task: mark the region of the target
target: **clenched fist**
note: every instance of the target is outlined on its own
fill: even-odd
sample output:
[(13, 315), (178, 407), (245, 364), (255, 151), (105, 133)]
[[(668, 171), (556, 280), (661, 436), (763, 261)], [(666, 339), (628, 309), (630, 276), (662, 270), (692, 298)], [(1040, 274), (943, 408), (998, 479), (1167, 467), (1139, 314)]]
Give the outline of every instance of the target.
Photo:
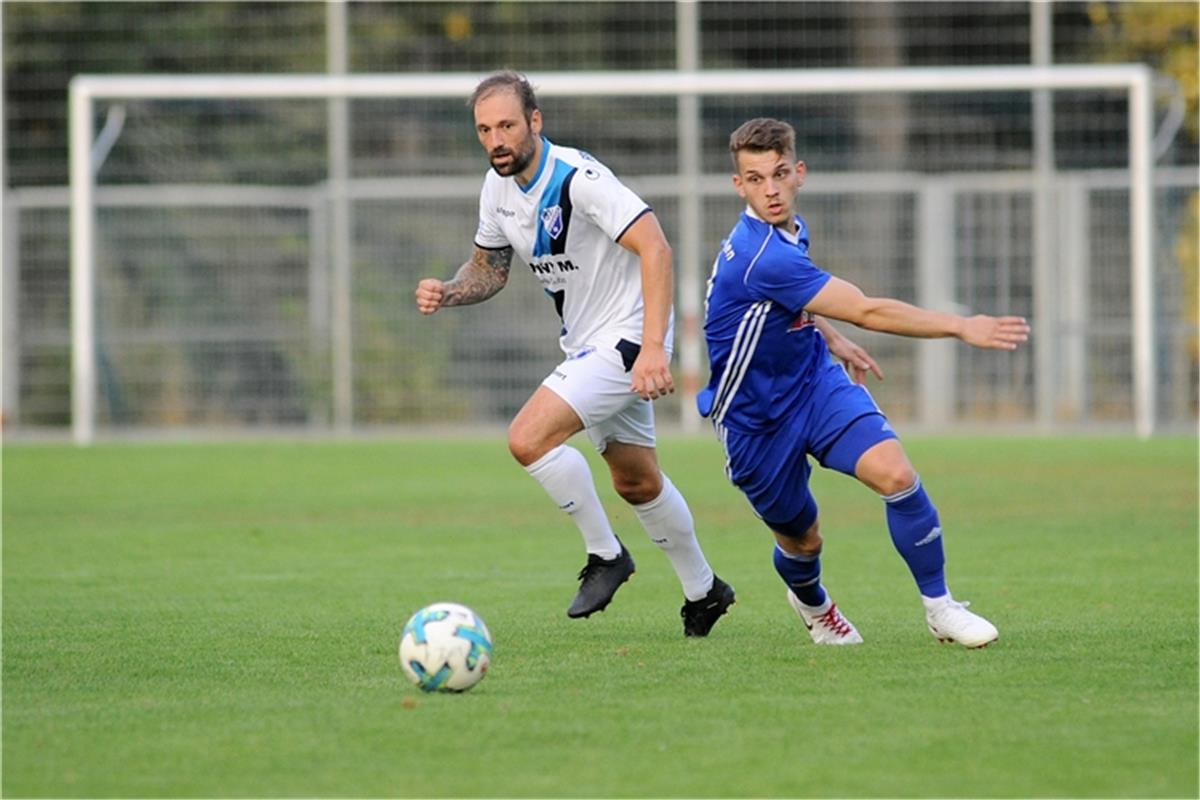
[(421, 314), (428, 315), (435, 313), (442, 305), (445, 292), (443, 280), (429, 278), (420, 281), (415, 292), (417, 307)]

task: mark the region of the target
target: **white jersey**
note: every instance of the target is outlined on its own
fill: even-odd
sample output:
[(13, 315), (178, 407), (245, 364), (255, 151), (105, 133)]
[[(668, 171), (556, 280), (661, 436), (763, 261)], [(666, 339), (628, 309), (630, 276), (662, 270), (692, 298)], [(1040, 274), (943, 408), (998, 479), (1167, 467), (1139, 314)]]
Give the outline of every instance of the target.
[[(615, 347), (621, 339), (640, 344), (643, 332), (643, 299), (639, 258), (616, 242), (651, 207), (619, 181), (608, 168), (584, 151), (555, 145), (543, 137), (543, 153), (534, 178), (523, 188), (513, 179), (488, 170), (480, 196), (480, 221), (474, 244), (483, 249), (510, 247), (528, 266), (553, 301), (562, 320), (559, 344), (569, 357), (589, 347)], [(670, 324), (665, 339), (669, 352), (672, 335)]]

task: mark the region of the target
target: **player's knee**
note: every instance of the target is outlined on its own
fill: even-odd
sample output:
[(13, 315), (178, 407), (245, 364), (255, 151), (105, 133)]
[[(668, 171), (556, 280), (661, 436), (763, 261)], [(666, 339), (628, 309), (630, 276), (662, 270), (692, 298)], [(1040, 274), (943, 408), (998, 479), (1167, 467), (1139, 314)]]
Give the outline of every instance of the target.
[(814, 498), (809, 493), (799, 514), (787, 523), (768, 523), (775, 534), (777, 542), (788, 554), (796, 556), (814, 556), (820, 553), (823, 543), (819, 530), (818, 508)]
[(803, 531), (791, 530), (785, 531), (775, 528), (777, 542), (789, 555), (798, 556), (818, 556), (823, 548), (823, 539), (819, 533), (819, 520), (814, 520)]
[(905, 461), (900, 463), (891, 464), (876, 473), (875, 478), (876, 485), (874, 487), (879, 494), (886, 497), (900, 493), (913, 486), (917, 479), (917, 475), (911, 464)]
[(548, 451), (541, 442), (525, 434), (516, 426), (510, 426), (508, 433), (508, 445), (510, 453), (522, 466), (528, 466), (534, 463)]
[(819, 531), (819, 520), (815, 520), (800, 539), (796, 541), (797, 552), (801, 555), (812, 556), (819, 555), (823, 546), (823, 539)]
[(662, 493), (663, 485), (660, 472), (656, 472), (643, 474), (613, 473), (613, 486), (618, 495), (630, 505), (641, 505), (653, 501)]
[(917, 474), (898, 440), (890, 439), (879, 443), (871, 448), (859, 458), (854, 473), (858, 479), (878, 494), (885, 497), (900, 493), (912, 487), (918, 479)]

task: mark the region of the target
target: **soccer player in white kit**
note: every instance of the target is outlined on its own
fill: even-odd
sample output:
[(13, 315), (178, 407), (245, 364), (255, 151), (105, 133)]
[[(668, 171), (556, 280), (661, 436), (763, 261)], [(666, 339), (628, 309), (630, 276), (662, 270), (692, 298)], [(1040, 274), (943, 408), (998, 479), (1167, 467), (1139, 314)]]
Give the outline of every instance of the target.
[(529, 266), (562, 317), (560, 344), (566, 356), (517, 413), (509, 428), (509, 448), (515, 458), (575, 522), (586, 544), (587, 562), (579, 575), (581, 586), (567, 613), (574, 619), (603, 610), (634, 570), (634, 559), (612, 530), (583, 454), (564, 443), (583, 429), (608, 465), (615, 490), (632, 507), (651, 540), (668, 556), (686, 597), (681, 612), (685, 636), (705, 636), (735, 600), (734, 589), (714, 574), (696, 539), (693, 518), (685, 500), (658, 466), (652, 401), (675, 391), (669, 365), (673, 321), (671, 249), (651, 208), (600, 163), (584, 151), (555, 145), (541, 135), (543, 119), (530, 83), (521, 74), (503, 70), (480, 82), (470, 99), (477, 136), (491, 163), (480, 197), (480, 218), (472, 256), (449, 281), (423, 279), (416, 289), (417, 307), (425, 315), (444, 307), (473, 304), (489, 299), (506, 285), (514, 253)]

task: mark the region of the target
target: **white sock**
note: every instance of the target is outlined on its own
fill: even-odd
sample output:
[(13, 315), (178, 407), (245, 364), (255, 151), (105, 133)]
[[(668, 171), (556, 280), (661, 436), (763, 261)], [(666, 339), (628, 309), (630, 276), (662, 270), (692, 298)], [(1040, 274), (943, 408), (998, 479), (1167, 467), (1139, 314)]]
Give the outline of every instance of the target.
[(620, 555), (621, 546), (612, 529), (597, 493), (587, 460), (577, 449), (561, 444), (532, 464), (525, 467), (526, 471), (538, 481), (558, 506), (572, 518), (582, 534), (587, 552), (596, 554), (607, 560)]
[(694, 531), (693, 517), (684, 499), (665, 474), (662, 474), (663, 490), (657, 498), (645, 504), (632, 506), (650, 538), (669, 558), (681, 583), (685, 596), (689, 600), (699, 600), (709, 592), (713, 585), (713, 572), (702, 551)]

